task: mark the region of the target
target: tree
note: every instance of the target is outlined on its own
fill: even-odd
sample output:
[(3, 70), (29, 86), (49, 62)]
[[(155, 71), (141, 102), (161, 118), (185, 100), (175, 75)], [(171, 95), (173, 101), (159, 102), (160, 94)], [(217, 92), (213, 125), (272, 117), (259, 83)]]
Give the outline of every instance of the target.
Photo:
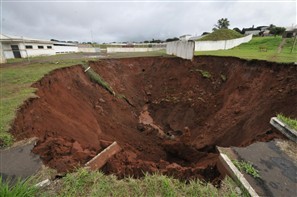
[(217, 30), (218, 29), (228, 29), (228, 28), (230, 25), (230, 23), (228, 19), (226, 18), (222, 18), (218, 20), (217, 24), (214, 25), (213, 31)]
[(282, 35), (285, 31), (286, 29), (283, 27), (279, 27), (273, 26), (275, 27), (270, 28), (270, 34), (274, 35), (274, 36), (278, 35)]
[(243, 34), (243, 33), (239, 28), (235, 27), (234, 29), (233, 27), (233, 30), (241, 34)]
[(180, 39), (176, 37), (172, 38), (170, 38), (166, 39), (166, 42), (178, 41)]

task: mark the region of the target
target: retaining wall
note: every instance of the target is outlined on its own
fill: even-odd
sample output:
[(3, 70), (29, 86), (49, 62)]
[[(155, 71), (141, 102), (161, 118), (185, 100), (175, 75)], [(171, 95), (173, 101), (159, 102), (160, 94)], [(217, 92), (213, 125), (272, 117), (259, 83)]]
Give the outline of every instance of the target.
[(96, 47), (78, 47), (78, 52), (89, 53), (95, 53), (100, 52), (100, 48)]
[(0, 41), (0, 65), (2, 63), (6, 63), (7, 62), (6, 59), (4, 55), (2, 43)]
[(174, 55), (180, 57), (184, 59), (189, 59), (190, 61), (193, 57), (194, 56), (195, 42), (191, 41), (176, 41), (172, 42), (168, 42), (166, 48), (166, 53), (170, 55)]
[(239, 45), (243, 43), (249, 42), (252, 38), (253, 35), (252, 34), (241, 38), (239, 38), (230, 40), (214, 41), (195, 41), (195, 51), (204, 51), (221, 50), (225, 50), (230, 49)]
[(156, 51), (164, 49), (165, 48), (145, 48), (129, 47), (122, 48), (120, 47), (107, 47), (107, 53), (123, 52), (147, 52)]

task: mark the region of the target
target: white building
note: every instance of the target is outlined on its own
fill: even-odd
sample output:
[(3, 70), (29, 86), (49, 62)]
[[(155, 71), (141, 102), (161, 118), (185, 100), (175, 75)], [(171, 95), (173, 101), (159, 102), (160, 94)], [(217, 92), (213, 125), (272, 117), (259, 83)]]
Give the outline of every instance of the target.
[(191, 39), (192, 35), (188, 34), (184, 35), (183, 35), (178, 38), (182, 41), (188, 41), (190, 37)]
[(71, 43), (59, 42), (55, 42), (48, 40), (44, 40), (24, 37), (16, 36), (11, 36), (0, 34), (1, 50), (1, 52), (6, 59), (17, 58), (22, 58), (38, 56), (45, 56), (58, 54), (65, 53), (69, 53), (78, 52), (78, 48), (76, 44)]
[[(268, 30), (269, 26), (259, 26), (255, 28), (254, 27), (248, 28), (243, 28), (243, 30), (242, 30), (246, 36), (247, 35), (251, 34), (254, 35), (260, 35), (261, 31), (262, 33), (267, 30)], [(267, 32), (266, 33), (267, 35)]]

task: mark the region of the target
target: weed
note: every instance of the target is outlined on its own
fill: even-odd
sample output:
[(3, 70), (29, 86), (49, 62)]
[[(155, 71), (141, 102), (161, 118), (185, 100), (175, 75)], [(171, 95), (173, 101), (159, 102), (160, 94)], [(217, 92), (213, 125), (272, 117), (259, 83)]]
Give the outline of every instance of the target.
[(293, 129), (297, 131), (297, 119), (293, 119), (289, 117), (287, 117), (282, 114), (277, 114), (277, 118), (286, 124)]
[(13, 140), (12, 136), (8, 133), (2, 132), (0, 132), (0, 148), (3, 147), (10, 146), (12, 144)]
[(198, 69), (196, 70), (199, 71), (201, 73), (202, 77), (207, 78), (211, 78), (211, 74), (207, 71)]
[(241, 171), (243, 171), (252, 176), (255, 178), (260, 178), (260, 176), (258, 170), (255, 169), (251, 163), (243, 161), (244, 160), (240, 161), (239, 161), (235, 159), (231, 161), (233, 162), (233, 164)]
[(0, 176), (0, 196), (3, 197), (27, 197), (36, 196), (34, 195), (38, 192), (38, 188), (33, 185), (30, 184), (30, 180), (23, 181), (19, 179), (14, 184), (9, 181), (4, 182), (2, 179), (2, 176)]

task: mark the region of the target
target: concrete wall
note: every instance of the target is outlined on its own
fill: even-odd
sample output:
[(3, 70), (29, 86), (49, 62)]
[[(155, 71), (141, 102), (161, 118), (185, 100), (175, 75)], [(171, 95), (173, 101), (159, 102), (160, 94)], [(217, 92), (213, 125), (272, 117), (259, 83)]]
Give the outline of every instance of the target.
[(76, 46), (58, 46), (54, 45), (53, 48), (56, 54), (70, 53), (74, 53), (78, 52), (78, 47)]
[(100, 48), (90, 47), (78, 47), (78, 52), (89, 53), (93, 53), (100, 52)]
[(136, 48), (132, 47), (128, 48), (127, 46), (127, 48), (113, 47), (107, 47), (107, 53), (122, 52), (145, 52), (156, 51), (164, 49), (162, 48), (140, 48), (134, 47)]
[(249, 42), (252, 38), (253, 35), (249, 35), (244, 37), (230, 40), (214, 41), (195, 41), (195, 51), (204, 51), (221, 50), (225, 50), (230, 49), (239, 45), (243, 43)]
[(170, 55), (174, 55), (180, 57), (184, 59), (188, 59), (190, 60), (193, 58), (194, 54), (195, 42), (191, 41), (175, 41), (173, 42), (168, 42), (167, 45), (166, 49), (166, 53)]

